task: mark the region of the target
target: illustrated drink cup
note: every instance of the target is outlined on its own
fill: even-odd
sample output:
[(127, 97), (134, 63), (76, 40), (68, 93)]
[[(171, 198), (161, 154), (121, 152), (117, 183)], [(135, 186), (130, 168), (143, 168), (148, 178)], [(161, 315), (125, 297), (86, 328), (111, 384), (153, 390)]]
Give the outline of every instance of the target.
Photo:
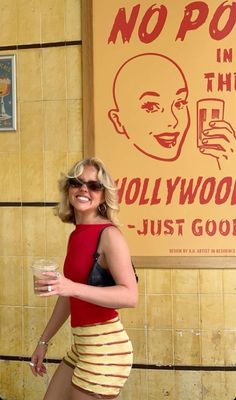
[[(33, 265), (31, 266), (33, 274), (33, 278), (34, 292), (36, 294), (40, 294), (40, 292), (36, 290), (35, 289), (35, 283), (36, 281), (41, 279), (45, 280), (49, 280), (54, 279), (53, 277), (48, 277), (43, 274), (49, 272), (54, 272), (56, 273), (58, 270), (58, 266), (54, 260), (51, 260), (41, 259), (36, 261), (35, 261)], [(55, 275), (55, 280), (56, 279), (56, 275)]]
[(200, 147), (212, 147), (208, 145), (206, 145), (201, 141), (205, 138), (207, 138), (203, 131), (209, 128), (211, 128), (209, 124), (210, 121), (217, 120), (223, 120), (224, 118), (224, 101), (220, 99), (209, 98), (207, 99), (202, 99), (197, 102), (197, 146)]

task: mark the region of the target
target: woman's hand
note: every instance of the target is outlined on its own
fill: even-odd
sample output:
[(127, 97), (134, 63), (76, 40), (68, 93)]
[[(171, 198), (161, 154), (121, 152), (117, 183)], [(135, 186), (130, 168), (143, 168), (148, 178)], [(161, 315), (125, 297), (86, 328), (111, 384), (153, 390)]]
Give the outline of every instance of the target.
[(47, 345), (38, 344), (31, 358), (31, 362), (29, 364), (31, 368), (32, 373), (36, 376), (38, 375), (42, 377), (46, 372), (46, 368), (44, 364), (43, 363), (44, 358), (47, 351)]
[(40, 297), (47, 297), (55, 295), (68, 297), (73, 296), (74, 290), (76, 283), (66, 278), (62, 275), (60, 273), (56, 273), (55, 277), (55, 272), (47, 272), (42, 275), (45, 275), (45, 280), (37, 280), (35, 283), (35, 289), (38, 293)]
[(228, 170), (235, 170), (236, 160), (236, 136), (235, 131), (231, 125), (227, 122), (222, 120), (217, 120), (209, 122), (210, 128), (203, 130), (204, 136), (202, 141), (203, 145), (200, 149), (201, 153), (205, 155), (209, 155), (217, 159), (218, 166), (221, 171), (225, 168)]

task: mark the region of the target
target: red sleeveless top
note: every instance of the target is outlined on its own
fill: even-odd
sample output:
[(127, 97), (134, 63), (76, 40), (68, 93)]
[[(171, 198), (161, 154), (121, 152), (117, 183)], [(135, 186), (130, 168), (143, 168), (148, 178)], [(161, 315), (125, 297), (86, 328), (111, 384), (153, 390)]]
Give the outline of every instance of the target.
[[(71, 234), (69, 238), (67, 253), (64, 265), (64, 273), (65, 277), (75, 282), (83, 283), (87, 283), (88, 275), (94, 262), (93, 255), (95, 252), (100, 231), (107, 226), (112, 226), (112, 224), (79, 224)], [(108, 308), (100, 306), (72, 297), (70, 297), (71, 326), (74, 327), (91, 324), (102, 322), (113, 318), (117, 316), (117, 311), (112, 308)]]

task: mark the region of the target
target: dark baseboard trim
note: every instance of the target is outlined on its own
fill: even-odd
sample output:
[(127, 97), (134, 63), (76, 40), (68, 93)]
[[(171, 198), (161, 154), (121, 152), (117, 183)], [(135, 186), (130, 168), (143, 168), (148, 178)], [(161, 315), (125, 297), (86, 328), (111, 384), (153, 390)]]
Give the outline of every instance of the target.
[[(145, 364), (133, 364), (133, 369), (150, 370), (165, 370), (188, 371), (236, 371), (236, 365), (234, 366), (197, 366), (191, 365), (193, 366), (187, 365), (161, 365), (149, 364), (151, 365)], [(30, 357), (0, 355), (0, 360), (7, 361), (11, 361), (30, 362)], [(59, 364), (61, 361), (61, 359), (55, 359), (51, 358), (49, 359), (45, 359), (45, 362), (52, 364)]]

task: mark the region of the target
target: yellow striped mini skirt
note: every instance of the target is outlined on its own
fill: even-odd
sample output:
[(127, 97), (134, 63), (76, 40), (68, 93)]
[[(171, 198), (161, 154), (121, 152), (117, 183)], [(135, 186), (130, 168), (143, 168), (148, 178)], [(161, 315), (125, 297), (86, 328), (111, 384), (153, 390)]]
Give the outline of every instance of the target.
[(118, 317), (102, 323), (72, 328), (74, 342), (71, 349), (64, 358), (63, 361), (74, 369), (72, 380), (72, 384), (78, 389), (96, 397), (102, 399), (109, 399), (116, 398), (128, 378), (132, 367), (133, 359), (133, 348), (128, 336), (123, 326)]

